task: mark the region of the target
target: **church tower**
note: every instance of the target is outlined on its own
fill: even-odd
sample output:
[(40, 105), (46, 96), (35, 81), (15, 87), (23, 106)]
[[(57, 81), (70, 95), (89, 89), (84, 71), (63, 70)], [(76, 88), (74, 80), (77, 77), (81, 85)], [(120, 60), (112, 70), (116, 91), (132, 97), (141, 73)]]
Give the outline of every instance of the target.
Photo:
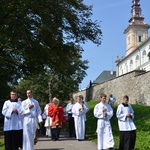
[(141, 0), (132, 0), (131, 14), (131, 18), (129, 20), (129, 24), (127, 28), (125, 29), (124, 34), (126, 34), (126, 56), (127, 56), (137, 48), (141, 43), (147, 39), (148, 39), (148, 30), (150, 27), (150, 25), (149, 25), (144, 22), (144, 18), (142, 14), (140, 13), (142, 12), (139, 2)]

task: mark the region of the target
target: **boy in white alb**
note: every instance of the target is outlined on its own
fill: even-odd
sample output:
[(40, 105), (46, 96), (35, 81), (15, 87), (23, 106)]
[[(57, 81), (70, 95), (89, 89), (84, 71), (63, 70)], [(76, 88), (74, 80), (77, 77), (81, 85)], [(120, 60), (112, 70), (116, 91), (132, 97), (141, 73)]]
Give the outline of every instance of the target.
[(77, 99), (77, 102), (73, 105), (72, 110), (72, 115), (74, 118), (75, 125), (76, 139), (79, 139), (77, 140), (81, 141), (85, 139), (85, 128), (86, 114), (88, 111), (89, 110), (85, 104), (83, 103), (82, 96), (79, 95)]
[(114, 139), (112, 133), (111, 125), (109, 120), (110, 120), (113, 115), (113, 111), (110, 105), (106, 103), (106, 96), (105, 94), (101, 94), (100, 98), (101, 100), (101, 102), (97, 104), (94, 108), (94, 115), (97, 119), (98, 117), (97, 124), (97, 131), (96, 129), (97, 135), (97, 140), (98, 146), (97, 144), (98, 150), (109, 149), (113, 149), (114, 145)]
[(120, 134), (120, 139), (119, 150), (134, 150), (136, 139), (136, 127), (133, 121), (134, 117), (134, 112), (131, 105), (127, 102), (129, 102), (129, 98), (126, 94), (123, 98), (123, 100), (122, 104), (119, 105), (117, 109), (116, 115), (118, 119), (118, 123)]

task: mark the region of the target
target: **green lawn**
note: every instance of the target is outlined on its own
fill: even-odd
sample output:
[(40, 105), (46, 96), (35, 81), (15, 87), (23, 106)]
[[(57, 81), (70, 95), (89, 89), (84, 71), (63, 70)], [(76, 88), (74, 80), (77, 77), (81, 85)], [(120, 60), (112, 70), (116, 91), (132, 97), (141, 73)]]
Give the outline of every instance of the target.
[[(150, 106), (144, 106), (136, 105), (132, 105), (133, 108), (135, 113), (135, 117), (134, 121), (136, 125), (137, 129), (137, 138), (136, 143), (135, 150), (146, 150), (150, 149), (150, 113)], [(89, 139), (93, 141), (97, 142), (97, 136), (95, 131), (96, 131), (97, 120), (93, 115), (93, 110), (94, 106), (98, 103), (92, 100), (88, 102), (88, 105), (90, 109), (88, 113), (87, 114), (86, 130), (86, 134)], [(115, 148), (118, 148), (119, 142), (119, 135), (118, 124), (116, 116), (116, 112), (117, 106), (114, 106), (114, 115), (111, 120), (111, 123), (114, 137), (115, 143)]]
[(3, 130), (2, 126), (4, 125), (1, 123), (0, 124), (0, 150), (4, 150), (5, 149), (4, 146), (4, 141)]

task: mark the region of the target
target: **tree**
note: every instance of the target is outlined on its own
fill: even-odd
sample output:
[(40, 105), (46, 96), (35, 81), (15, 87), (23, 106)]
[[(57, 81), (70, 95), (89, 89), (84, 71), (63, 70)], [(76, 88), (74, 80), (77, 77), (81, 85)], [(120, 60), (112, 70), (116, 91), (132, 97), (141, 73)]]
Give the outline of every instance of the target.
[[(30, 1), (22, 0), (15, 1), (17, 0), (6, 1), (2, 0), (0, 7), (0, 49), (0, 68), (2, 73), (0, 73), (0, 77), (6, 86), (10, 83), (12, 84), (16, 83), (18, 79), (33, 74), (38, 74), (45, 71), (49, 68), (53, 69), (57, 73), (66, 75), (66, 73), (70, 67), (68, 64), (73, 64), (72, 57), (79, 58), (82, 64), (82, 57), (81, 57), (83, 49), (75, 46), (76, 42), (80, 43), (84, 43), (89, 40), (98, 45), (101, 43), (101, 37), (102, 33), (100, 29), (100, 26), (97, 21), (92, 21), (90, 18), (92, 14), (92, 7), (84, 5), (82, 0), (50, 0), (41, 1), (43, 0), (34, 0)], [(75, 67), (73, 72), (75, 72), (80, 68)], [(87, 66), (81, 68), (86, 70)]]
[(18, 95), (18, 97), (21, 97), (21, 99), (25, 99), (27, 98), (26, 93), (27, 90), (31, 89), (33, 92), (33, 97), (38, 100), (38, 101), (42, 103), (42, 102), (46, 101), (45, 102), (47, 101), (48, 103), (48, 86), (46, 76), (43, 76), (41, 73), (40, 75), (34, 76), (30, 76), (30, 78), (21, 80), (19, 83), (19, 84), (16, 89), (17, 89)]
[(150, 51), (148, 54), (148, 58), (150, 59)]
[[(74, 72), (73, 74), (71, 67), (70, 68), (66, 74), (62, 74), (51, 70), (47, 70), (47, 71), (37, 75), (31, 75), (25, 79), (21, 80), (18, 85), (16, 89), (17, 89), (18, 95), (20, 97), (23, 99), (27, 98), (26, 97), (26, 95), (25, 91), (29, 89), (32, 89), (34, 94), (34, 98), (38, 99), (41, 103), (46, 101), (48, 102), (49, 97), (50, 93), (49, 92), (49, 87), (51, 90), (52, 97), (57, 97), (61, 100), (64, 101), (69, 99), (71, 93), (72, 93), (78, 90), (78, 83), (80, 83), (86, 74), (84, 70), (80, 68), (87, 66), (85, 65), (88, 62), (84, 61), (85, 64), (83, 64), (84, 63), (79, 61), (77, 62), (73, 62), (77, 65), (81, 67), (78, 69), (78, 73)], [(49, 84), (50, 81), (50, 86)], [(84, 69), (86, 69), (85, 67)]]

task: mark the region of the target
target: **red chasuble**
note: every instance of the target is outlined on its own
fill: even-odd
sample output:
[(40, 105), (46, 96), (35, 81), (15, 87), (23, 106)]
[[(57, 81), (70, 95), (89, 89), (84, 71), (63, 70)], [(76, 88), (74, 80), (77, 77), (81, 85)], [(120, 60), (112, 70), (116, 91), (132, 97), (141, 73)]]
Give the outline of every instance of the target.
[(52, 105), (51, 103), (48, 109), (48, 116), (52, 117), (52, 128), (56, 128), (56, 126), (57, 124), (59, 128), (61, 128), (63, 123), (63, 118), (64, 114), (63, 107), (61, 105), (55, 106), (52, 102)]

